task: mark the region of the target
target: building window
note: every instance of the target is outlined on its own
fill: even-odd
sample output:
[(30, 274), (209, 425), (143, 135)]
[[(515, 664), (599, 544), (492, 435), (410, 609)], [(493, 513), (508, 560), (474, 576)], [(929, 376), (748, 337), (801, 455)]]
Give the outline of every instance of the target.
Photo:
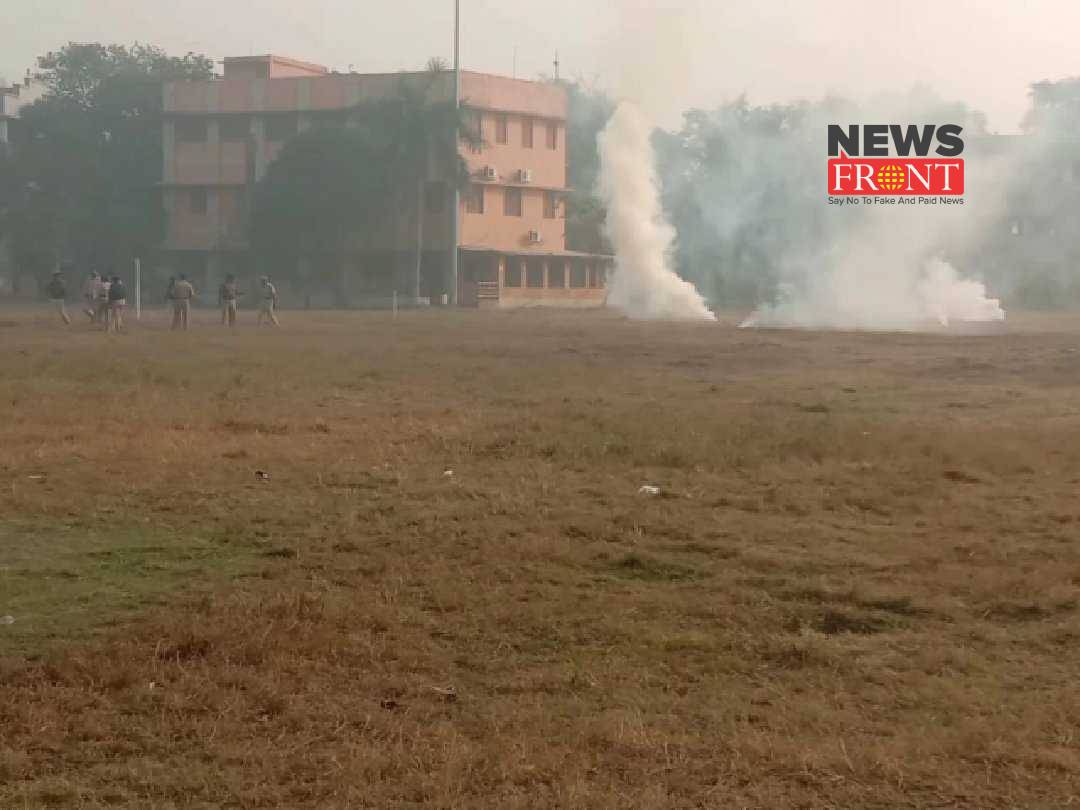
[(175, 124), (176, 141), (187, 143), (203, 143), (207, 141), (207, 120), (200, 118), (187, 118), (177, 120)]
[(465, 197), (466, 212), (472, 214), (483, 214), (485, 211), (485, 190), (484, 186), (477, 184), (472, 184), (466, 192)]
[(279, 115), (269, 117), (266, 122), (266, 136), (269, 141), (281, 143), (286, 141), (297, 135), (299, 130), (299, 121), (297, 115)]
[(504, 145), (508, 143), (508, 117), (504, 115), (496, 116), (496, 142), (501, 145)]
[(208, 211), (208, 190), (205, 188), (194, 188), (190, 190), (190, 213), (198, 215), (205, 215)]
[(549, 264), (548, 281), (548, 287), (554, 289), (564, 289), (566, 285), (565, 270), (564, 262), (560, 261)]
[(580, 289), (586, 287), (586, 268), (584, 263), (575, 261), (571, 267), (570, 287)]
[(518, 188), (504, 188), (504, 216), (523, 217), (523, 196), (522, 189)]
[(435, 181), (426, 183), (425, 194), (425, 205), (427, 213), (433, 215), (442, 214), (446, 208), (446, 184), (439, 181)]
[(526, 274), (526, 286), (529, 288), (544, 288), (544, 268), (542, 262), (538, 261), (529, 261), (527, 265)]
[(532, 149), (534, 146), (534, 121), (529, 118), (522, 119), (522, 147)]
[(560, 201), (556, 192), (548, 191), (544, 193), (544, 210), (543, 215), (545, 219), (556, 219), (559, 217)]
[(559, 128), (557, 123), (552, 122), (547, 125), (547, 148), (551, 150), (557, 150), (558, 148)]
[(506, 261), (505, 282), (505, 287), (520, 288), (522, 285), (522, 275), (521, 262), (509, 257)]
[(221, 119), (219, 123), (220, 140), (227, 142), (246, 142), (250, 134), (250, 121), (248, 117), (244, 116)]
[(481, 113), (477, 111), (468, 111), (466, 114), (466, 120), (463, 128), (467, 130), (472, 142), (468, 145), (470, 150), (473, 154), (480, 154), (483, 149), (483, 117)]

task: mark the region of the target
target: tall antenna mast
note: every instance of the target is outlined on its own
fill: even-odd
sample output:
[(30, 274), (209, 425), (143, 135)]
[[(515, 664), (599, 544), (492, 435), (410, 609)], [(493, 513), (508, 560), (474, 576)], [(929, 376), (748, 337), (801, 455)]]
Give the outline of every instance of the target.
[(554, 64), (554, 77), (557, 82), (560, 78), (560, 64), (559, 53), (556, 49), (555, 53)]

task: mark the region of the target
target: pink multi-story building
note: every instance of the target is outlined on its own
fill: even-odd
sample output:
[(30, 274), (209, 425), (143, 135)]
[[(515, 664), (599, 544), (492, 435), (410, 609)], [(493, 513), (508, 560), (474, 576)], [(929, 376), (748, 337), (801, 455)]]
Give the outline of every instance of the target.
[[(402, 81), (430, 82), (429, 96), (449, 101), (453, 98), (453, 73), (335, 74), (320, 66), (274, 56), (226, 58), (223, 77), (208, 81), (171, 83), (164, 88), (164, 203), (169, 218), (165, 249), (171, 267), (209, 285), (227, 271), (246, 277), (267, 269), (254, 267), (247, 235), (253, 188), (288, 140), (308, 128), (329, 120), (344, 124), (363, 103), (396, 94)], [(567, 93), (562, 86), (463, 71), (461, 78), (462, 104), (480, 125), (482, 148), (461, 147), (471, 175), (470, 187), (461, 194), (458, 299), (462, 306), (602, 305), (611, 257), (567, 251), (565, 235), (565, 202), (567, 191)], [(409, 296), (415, 288), (415, 230), (412, 221), (396, 222), (377, 239), (351, 242), (344, 266), (331, 268), (350, 300), (385, 299), (395, 291)], [(434, 169), (425, 190), (421, 295), (436, 300), (453, 295), (448, 285), (452, 238), (452, 187)], [(340, 261), (340, 257), (308, 256), (306, 262)]]

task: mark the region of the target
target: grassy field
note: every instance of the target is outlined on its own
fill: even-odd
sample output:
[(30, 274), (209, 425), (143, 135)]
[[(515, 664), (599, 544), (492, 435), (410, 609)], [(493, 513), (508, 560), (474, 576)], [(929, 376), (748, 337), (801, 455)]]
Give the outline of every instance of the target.
[(745, 331), (722, 325), (633, 324), (608, 313), (283, 314), (282, 330), (224, 332), (204, 314), (190, 334), (171, 334), (160, 311), (126, 335), (108, 336), (80, 324), (66, 331), (42, 312), (0, 311), (0, 615), (15, 619), (0, 626), (0, 807), (261, 808), (1058, 808), (1080, 803), (1080, 316), (1020, 316), (1000, 335), (918, 335)]

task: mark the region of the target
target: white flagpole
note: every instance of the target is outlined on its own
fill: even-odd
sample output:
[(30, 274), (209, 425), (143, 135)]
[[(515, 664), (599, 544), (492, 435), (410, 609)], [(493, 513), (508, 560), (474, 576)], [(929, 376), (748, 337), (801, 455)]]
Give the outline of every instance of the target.
[(135, 304), (136, 320), (141, 320), (141, 261), (138, 257), (134, 259), (135, 281)]

